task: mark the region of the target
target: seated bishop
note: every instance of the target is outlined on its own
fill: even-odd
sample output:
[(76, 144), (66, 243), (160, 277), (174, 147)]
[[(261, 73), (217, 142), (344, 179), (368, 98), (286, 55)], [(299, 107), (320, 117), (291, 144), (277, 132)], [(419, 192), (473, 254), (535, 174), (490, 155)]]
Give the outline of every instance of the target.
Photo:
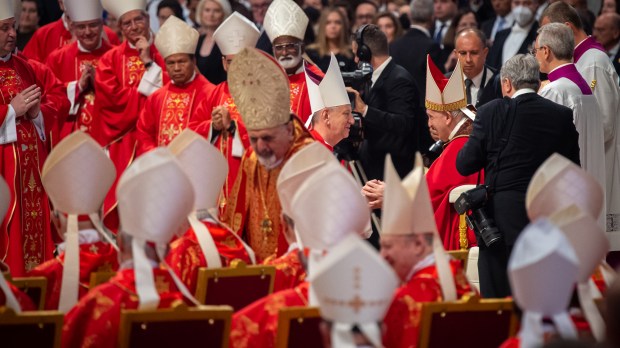
[[(229, 89), (228, 81), (224, 81), (215, 87), (210, 97), (202, 101), (200, 107), (200, 112), (209, 115), (208, 120), (198, 127), (197, 132), (204, 135), (227, 159), (229, 170), (220, 201), (220, 208), (223, 210), (238, 173), (242, 157), (246, 150), (250, 146), (247, 131)], [(213, 39), (222, 53), (222, 64), (224, 69), (227, 73), (234, 58), (243, 48), (256, 46), (260, 33), (253, 23), (237, 12), (233, 12), (217, 29), (213, 34)]]
[(188, 304), (198, 304), (185, 287), (166, 265), (164, 259), (168, 244), (176, 232), (186, 221), (193, 208), (194, 192), (191, 182), (168, 149), (162, 148), (151, 151), (137, 159), (125, 172), (120, 179), (117, 192), (119, 214), (122, 228), (117, 237), (120, 254), (120, 271), (107, 282), (90, 291), (65, 317), (62, 341), (62, 347), (117, 347), (121, 309), (141, 309), (148, 310), (173, 307), (184, 302)]
[(395, 292), (392, 302), (384, 319), (385, 328), (383, 342), (386, 348), (405, 347), (414, 347), (418, 345), (421, 302), (454, 301), (473, 290), (465, 276), (460, 262), (453, 260), (446, 254), (438, 234), (427, 185), (424, 176), (421, 156), (417, 152), (414, 170), (401, 181), (389, 157), (385, 162), (385, 193), (382, 213), (381, 254), (392, 267), (403, 284)]
[[(301, 185), (290, 199), (290, 209), (291, 217), (288, 221), (293, 221), (297, 232), (298, 242), (308, 248), (319, 252), (310, 255), (307, 262), (309, 274), (331, 248), (350, 234), (366, 235), (370, 225), (370, 221), (365, 202), (354, 179), (332, 156), (332, 159), (305, 179), (301, 181)], [(293, 288), (274, 293), (249, 305), (234, 314), (231, 326), (230, 347), (274, 347), (278, 329), (278, 312), (280, 308), (295, 306), (316, 306), (317, 304), (307, 281)], [(341, 202), (347, 202), (346, 206)]]
[(103, 227), (99, 215), (105, 197), (116, 177), (114, 165), (96, 141), (82, 131), (76, 131), (56, 145), (46, 160), (42, 173), (42, 182), (55, 209), (53, 214), (58, 230), (64, 233), (65, 241), (58, 246), (59, 254), (56, 258), (47, 261), (29, 272), (28, 276), (44, 276), (47, 280), (47, 290), (45, 304), (45, 309), (67, 312), (89, 291), (91, 273), (99, 271), (114, 271), (118, 269), (117, 246)]
[(190, 130), (186, 129), (169, 144), (168, 148), (176, 157), (192, 183), (195, 193), (194, 211), (188, 216), (190, 227), (184, 235), (172, 242), (168, 256), (167, 261), (191, 292), (195, 294), (199, 267), (215, 268), (228, 267), (233, 260), (240, 260), (248, 264), (255, 264), (254, 252), (240, 237), (218, 220), (218, 213), (217, 204), (223, 183), (226, 179), (228, 170), (227, 161), (218, 150), (200, 135)]
[(172, 15), (159, 30), (155, 39), (155, 45), (164, 60), (166, 70), (170, 78), (169, 82), (148, 97), (140, 113), (136, 127), (137, 148), (136, 155), (138, 156), (159, 146), (166, 146), (179, 134), (186, 128), (195, 129), (203, 122), (209, 119), (210, 115), (196, 111), (201, 101), (209, 98), (215, 86), (197, 71), (194, 55), (199, 37), (199, 33), (183, 21)]

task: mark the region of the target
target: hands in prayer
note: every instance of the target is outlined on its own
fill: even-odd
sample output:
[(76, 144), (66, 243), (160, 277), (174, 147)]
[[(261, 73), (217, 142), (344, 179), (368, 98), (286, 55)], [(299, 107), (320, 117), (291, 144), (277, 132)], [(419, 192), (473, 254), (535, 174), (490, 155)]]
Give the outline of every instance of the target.
[(369, 208), (373, 209), (381, 209), (383, 200), (384, 182), (374, 179), (369, 181), (368, 181), (362, 189), (361, 193), (367, 199)]
[(82, 67), (82, 74), (79, 80), (78, 84), (80, 92), (86, 92), (92, 89), (94, 85), (95, 72), (95, 68), (90, 64), (84, 64)]
[(40, 110), (40, 106), (41, 90), (36, 84), (33, 84), (16, 95), (12, 100), (10, 104), (16, 112), (16, 117), (22, 116), (26, 114), (29, 119), (33, 119), (36, 118)]
[(213, 121), (212, 123), (214, 130), (221, 131), (225, 131), (230, 128), (231, 121), (230, 116), (228, 109), (223, 105), (214, 108), (212, 112), (212, 117)]

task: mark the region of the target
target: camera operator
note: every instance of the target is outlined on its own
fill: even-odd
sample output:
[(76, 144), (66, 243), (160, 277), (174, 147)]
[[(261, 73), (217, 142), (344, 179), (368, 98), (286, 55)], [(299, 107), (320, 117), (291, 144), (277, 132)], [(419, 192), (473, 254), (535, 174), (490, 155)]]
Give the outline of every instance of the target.
[(485, 209), (488, 217), (494, 220), (501, 238), (489, 246), (477, 235), (480, 251), (478, 265), (482, 297), (504, 297), (511, 294), (507, 276), (507, 263), (516, 239), (529, 221), (525, 208), (525, 196), (527, 187), (536, 169), (552, 154), (556, 152), (579, 164), (578, 134), (573, 123), (572, 111), (568, 108), (554, 103), (536, 94), (540, 84), (539, 77), (538, 64), (533, 56), (519, 54), (508, 60), (502, 68), (500, 74), (503, 99), (496, 99), (482, 106), (478, 110), (470, 138), (457, 155), (456, 166), (460, 175), (470, 175), (484, 168), (487, 191)]
[(419, 97), (419, 91), (410, 74), (402, 67), (394, 63), (389, 55), (387, 39), (384, 33), (375, 25), (366, 25), (359, 28), (355, 35), (355, 40), (352, 45), (356, 63), (363, 61), (370, 63), (373, 69), (371, 80), (372, 84), (368, 94), (362, 97), (359, 92), (351, 88), (346, 90), (355, 95), (354, 110), (362, 115), (363, 130), (365, 138), (361, 146), (359, 155), (362, 166), (369, 180), (383, 178), (385, 156), (390, 153), (399, 176), (403, 177), (413, 169), (414, 155), (417, 148), (417, 140), (414, 134), (416, 121), (421, 110), (418, 103)]

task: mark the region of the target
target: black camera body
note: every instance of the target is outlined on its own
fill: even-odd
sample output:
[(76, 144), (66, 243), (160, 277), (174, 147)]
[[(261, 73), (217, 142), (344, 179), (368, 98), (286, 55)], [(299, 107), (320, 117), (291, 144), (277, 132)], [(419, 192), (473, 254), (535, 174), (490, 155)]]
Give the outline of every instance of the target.
[(488, 187), (485, 185), (480, 185), (475, 188), (462, 193), (457, 199), (454, 204), (455, 209), (458, 214), (465, 214), (468, 212), (472, 212), (467, 215), (467, 220), (469, 227), (477, 233), (483, 240), (487, 247), (491, 247), (495, 243), (500, 240), (501, 240), (502, 236), (495, 224), (494, 220), (488, 217), (487, 216), (484, 208), (488, 199)]
[(350, 87), (360, 92), (362, 96), (368, 93), (369, 88), (370, 90), (373, 69), (370, 63), (363, 61), (359, 63), (357, 70), (350, 72), (341, 72), (341, 73), (345, 86)]

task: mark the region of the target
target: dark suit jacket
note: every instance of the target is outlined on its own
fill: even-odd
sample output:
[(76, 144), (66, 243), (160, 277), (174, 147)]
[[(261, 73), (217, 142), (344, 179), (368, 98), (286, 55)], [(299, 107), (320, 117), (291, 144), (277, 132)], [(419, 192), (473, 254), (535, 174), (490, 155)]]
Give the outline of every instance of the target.
[(483, 88), (479, 90), (477, 96), (472, 96), (475, 101), (475, 107), (478, 108), (494, 99), (502, 98), (501, 83), (498, 72), (493, 69), (489, 67), (485, 66), (487, 70), (487, 74), (491, 74), (490, 80), (484, 84)]
[(435, 42), (419, 29), (411, 28), (406, 32), (404, 36), (394, 41), (390, 46), (389, 50), (394, 62), (406, 69), (413, 78), (420, 93), (418, 102), (424, 104), (426, 81), (426, 64), (427, 54), (429, 54), (440, 70), (443, 71), (443, 64), (440, 64), (441, 56), (441, 50), (438, 44)]
[(497, 16), (493, 16), (480, 24), (480, 30), (486, 35), (487, 39), (490, 39), (495, 21), (496, 17)]
[[(489, 212), (491, 217), (495, 217), (498, 227), (505, 237), (507, 245), (513, 245), (518, 235), (528, 222), (524, 204), (521, 204), (532, 176), (538, 167), (551, 155), (556, 152), (579, 164), (578, 134), (573, 122), (572, 110), (552, 102), (534, 93), (528, 93), (515, 98), (516, 112), (508, 140), (497, 162), (493, 160), (501, 147), (499, 141), (505, 127), (510, 127), (506, 122), (510, 106), (510, 99), (506, 98), (491, 101), (480, 108), (475, 119), (472, 134), (457, 156), (456, 167), (460, 174), (466, 176), (485, 169), (485, 183), (491, 186), (492, 197)], [(509, 191), (512, 195), (510, 200), (502, 199)], [(510, 225), (501, 223), (509, 220), (515, 222)], [(514, 198), (515, 193), (519, 199)]]
[[(419, 131), (418, 122), (419, 116), (423, 114), (423, 110), (418, 102), (419, 93), (411, 76), (404, 68), (391, 61), (385, 68), (365, 99), (368, 109), (363, 121), (364, 134), (365, 138), (360, 150), (360, 159), (368, 179), (383, 179), (385, 155), (390, 153), (397, 172), (403, 177), (412, 170), (414, 162), (414, 154), (418, 145), (417, 131)], [(424, 130), (427, 134), (428, 130), (425, 124)]]
[(614, 67), (618, 75), (620, 76), (620, 51), (619, 49), (612, 61)]
[[(491, 67), (498, 70), (502, 67), (502, 56), (504, 44), (508, 36), (511, 32), (512, 28), (508, 28), (497, 32), (493, 45), (490, 50), (486, 60), (486, 64)], [(519, 49), (517, 53), (520, 54), (524, 54), (528, 53), (530, 45), (534, 42), (537, 35), (537, 31), (539, 27), (538, 22), (534, 22), (528, 34)]]

